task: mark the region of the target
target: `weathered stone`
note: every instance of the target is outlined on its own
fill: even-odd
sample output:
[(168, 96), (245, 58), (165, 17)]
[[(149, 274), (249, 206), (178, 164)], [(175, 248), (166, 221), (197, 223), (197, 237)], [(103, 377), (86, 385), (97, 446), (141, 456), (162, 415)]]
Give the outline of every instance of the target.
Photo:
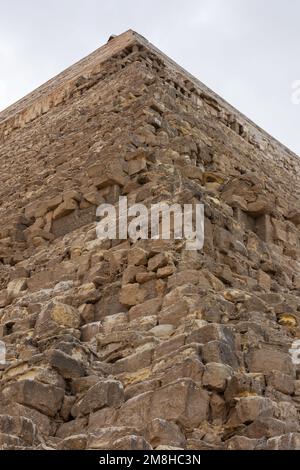
[(74, 419), (65, 423), (61, 424), (58, 428), (56, 434), (57, 438), (64, 439), (80, 433), (81, 432), (87, 427), (88, 421), (87, 417), (83, 417), (83, 418)]
[(0, 433), (18, 436), (26, 444), (32, 446), (38, 441), (38, 435), (37, 428), (31, 420), (24, 417), (20, 417), (4, 415), (0, 415)]
[(125, 436), (115, 441), (111, 444), (111, 449), (114, 450), (150, 450), (152, 449), (151, 445), (141, 436), (132, 435), (128, 436)]
[(121, 383), (115, 380), (100, 380), (97, 384), (91, 387), (84, 396), (79, 401), (75, 403), (72, 409), (72, 416), (77, 417), (83, 416), (90, 413), (98, 410), (106, 406), (118, 408), (124, 400), (124, 392), (123, 387)]
[(133, 306), (139, 304), (141, 304), (145, 298), (145, 291), (141, 288), (139, 284), (129, 284), (124, 286), (123, 285), (120, 295), (120, 302), (125, 305), (129, 306)]
[(89, 375), (91, 376), (87, 376), (73, 379), (71, 385), (71, 390), (74, 395), (76, 395), (84, 393), (88, 391), (92, 386), (96, 385), (99, 381), (99, 376), (97, 375)]
[[(186, 271), (181, 271), (183, 272), (173, 274), (168, 280), (168, 287), (171, 288), (179, 286), (186, 284), (190, 284), (197, 285), (199, 282), (200, 275), (198, 271), (194, 270), (188, 270)], [(207, 287), (209, 287), (209, 283), (207, 281)]]
[(163, 419), (158, 418), (151, 421), (147, 427), (145, 434), (146, 438), (153, 448), (157, 448), (157, 447), (162, 445), (166, 445), (174, 447), (184, 448), (186, 441), (184, 436), (180, 430), (180, 428), (174, 423), (166, 421)]
[(257, 281), (258, 279), (258, 285), (263, 289), (267, 291), (270, 291), (271, 287), (271, 277), (263, 271), (261, 270), (258, 271), (258, 276)]
[(156, 315), (159, 311), (162, 303), (162, 299), (160, 298), (153, 298), (155, 299), (150, 299), (140, 304), (133, 306), (129, 311), (129, 317), (130, 321), (143, 316), (147, 316)]
[(114, 373), (119, 374), (125, 372), (133, 372), (146, 367), (150, 365), (152, 360), (153, 354), (153, 348), (149, 348), (134, 353), (126, 357), (115, 362), (114, 367)]
[[(97, 431), (97, 435), (103, 428), (111, 427), (114, 426), (117, 418), (118, 412), (115, 408), (104, 408), (90, 414), (88, 422), (88, 427), (89, 431), (93, 432)], [(99, 441), (97, 437), (97, 447), (102, 448), (103, 444), (103, 441)]]
[(27, 279), (25, 278), (19, 278), (21, 279), (16, 279), (11, 281), (8, 285), (7, 288), (7, 292), (10, 299), (13, 299), (19, 296), (19, 295), (22, 291), (26, 290), (27, 286)]
[(203, 345), (202, 350), (202, 356), (204, 363), (211, 363), (209, 362), (221, 363), (229, 366), (234, 369), (238, 369), (238, 361), (236, 356), (234, 352), (225, 342), (221, 341), (211, 341)]
[(61, 441), (58, 447), (58, 449), (63, 450), (85, 450), (87, 445), (87, 435), (85, 434), (79, 434), (77, 435), (71, 436), (66, 438)]
[(94, 183), (98, 189), (100, 189), (115, 185), (124, 186), (126, 182), (126, 180), (120, 168), (117, 168), (118, 171), (112, 171), (110, 170), (103, 172), (103, 167), (98, 163), (91, 166), (87, 169), (87, 173), (90, 178), (94, 178)]
[(300, 433), (290, 433), (285, 435), (271, 438), (267, 441), (266, 450), (279, 450), (283, 451), (300, 450)]
[(232, 451), (236, 451), (241, 450), (246, 451), (255, 450), (263, 445), (263, 440), (257, 439), (250, 439), (246, 437), (240, 436), (234, 436), (234, 437), (228, 440), (226, 446), (227, 450)]
[(80, 377), (85, 375), (85, 369), (81, 363), (75, 359), (61, 351), (57, 350), (50, 351), (49, 360), (49, 364), (59, 372), (64, 378), (69, 379)]
[(211, 419), (213, 424), (218, 426), (222, 424), (226, 419), (228, 408), (225, 401), (222, 397), (222, 396), (215, 392), (213, 392), (210, 397), (210, 401)]
[(9, 305), (10, 301), (7, 290), (3, 290), (1, 291), (0, 292), (0, 308), (3, 308)]
[(292, 377), (277, 370), (273, 370), (267, 377), (267, 383), (268, 385), (273, 387), (280, 392), (288, 395), (292, 395), (294, 391), (294, 381)]
[(138, 266), (147, 264), (147, 251), (144, 250), (144, 249), (136, 247), (133, 247), (128, 253), (128, 264)]
[(203, 376), (203, 385), (208, 388), (214, 390), (221, 392), (225, 390), (227, 384), (227, 380), (234, 374), (231, 368), (225, 365), (216, 363), (209, 363), (205, 365), (205, 370)]
[(79, 312), (82, 319), (83, 323), (89, 323), (87, 324), (94, 322), (95, 318), (95, 309), (93, 304), (89, 304), (83, 303), (85, 304), (80, 305), (78, 309)]
[(142, 158), (137, 158), (129, 161), (128, 166), (128, 174), (131, 176), (136, 174), (140, 172), (145, 169), (147, 165), (146, 160), (144, 157), (140, 157)]
[(152, 328), (149, 332), (153, 334), (154, 336), (159, 337), (168, 337), (173, 333), (175, 329), (173, 325), (163, 324), (165, 325), (158, 325)]
[(102, 330), (103, 328), (104, 333), (108, 333), (115, 330), (115, 329), (119, 329), (122, 326), (126, 325), (128, 322), (128, 317), (127, 313), (121, 312), (116, 314), (105, 317), (102, 323), (103, 325)]
[[(130, 424), (138, 426), (146, 426), (148, 421), (158, 418), (175, 421), (189, 429), (197, 426), (208, 418), (209, 402), (209, 397), (207, 392), (201, 389), (191, 380), (187, 379), (183, 379), (163, 387), (153, 393), (151, 392), (145, 393), (127, 401), (120, 410), (119, 422), (123, 424)], [(170, 403), (170, 395), (175, 399)]]
[(62, 203), (54, 210), (53, 215), (53, 220), (56, 220), (65, 216), (69, 214), (77, 208), (77, 203), (74, 199), (70, 199), (66, 201), (65, 201)]
[[(207, 418), (208, 414), (208, 394), (195, 385), (194, 381), (187, 379), (183, 379), (163, 387), (154, 393), (150, 409), (150, 416), (154, 419), (158, 417), (171, 420), (176, 420), (183, 426), (188, 428), (195, 427)], [(170, 402), (169, 398), (171, 395), (174, 399), (174, 402)]]
[(286, 353), (282, 351), (265, 347), (264, 347), (260, 349), (251, 349), (247, 355), (246, 360), (248, 365), (249, 371), (257, 373), (261, 372), (267, 374), (275, 370), (279, 371), (283, 371), (288, 374), (294, 376), (294, 368), (291, 357)]
[(229, 379), (225, 392), (225, 398), (227, 402), (232, 403), (237, 401), (235, 400), (242, 397), (262, 395), (264, 393), (265, 385), (265, 379), (264, 375), (260, 374), (250, 374), (236, 373)]
[[(299, 159), (196, 80), (169, 61), (138, 34), (129, 30), (0, 114), (1, 219), (0, 244), (0, 447), (4, 449), (125, 450), (253, 450), (298, 448), (300, 391), (296, 349), (300, 331), (299, 299), (300, 279)], [(131, 211), (159, 203), (183, 209), (184, 204), (204, 204), (204, 245), (195, 250), (175, 233), (173, 207), (170, 211), (171, 234), (152, 234), (148, 218), (148, 232), (140, 230), (140, 238), (130, 237), (119, 227), (120, 217), (125, 223), (124, 195), (131, 210), (127, 222), (138, 223)], [(111, 239), (101, 239), (98, 228), (105, 215), (98, 217), (97, 206), (109, 203)], [(159, 214), (159, 228), (162, 233), (167, 228)], [(114, 231), (114, 208), (116, 213), (116, 235)]]
[(273, 417), (275, 412), (275, 405), (270, 399), (262, 397), (248, 396), (250, 397), (243, 397), (239, 399), (234, 411), (228, 422), (229, 426), (239, 426), (242, 424), (249, 424), (259, 418), (268, 417)]
[(156, 273), (152, 272), (138, 272), (136, 275), (136, 282), (140, 283), (138, 284), (143, 284), (156, 278)]
[(71, 412), (72, 406), (73, 406), (75, 401), (75, 397), (74, 396), (70, 396), (66, 395), (65, 394), (61, 409), (60, 410), (60, 416), (65, 420), (63, 421), (68, 421), (71, 417)]
[(3, 433), (0, 433), (0, 448), (4, 450), (5, 449), (15, 450), (24, 446), (24, 444), (21, 439), (20, 439), (16, 436), (11, 435)]
[(145, 272), (145, 270), (146, 268), (142, 266), (137, 266), (129, 265), (125, 270), (123, 273), (122, 280), (122, 285), (127, 285), (131, 283), (135, 283), (136, 281), (136, 276), (140, 273)]
[(282, 435), (289, 431), (284, 422), (274, 418), (268, 417), (262, 417), (264, 418), (259, 418), (250, 424), (243, 433), (247, 437), (251, 439), (256, 439), (269, 438)]
[(171, 324), (175, 326), (179, 325), (181, 321), (183, 321), (188, 314), (189, 312), (189, 306), (186, 300), (180, 300), (175, 304), (162, 309), (159, 313), (159, 323), (162, 324)]
[(40, 383), (30, 380), (21, 380), (19, 381), (7, 386), (2, 392), (5, 398), (33, 408), (53, 418), (60, 409), (64, 395), (64, 390), (57, 387)]
[(38, 336), (55, 331), (59, 328), (79, 328), (81, 320), (80, 315), (77, 309), (68, 305), (58, 302), (50, 302), (43, 310), (39, 315), (36, 323), (35, 330), (35, 334)]
[(171, 258), (170, 254), (166, 253), (160, 253), (149, 259), (148, 264), (148, 270), (151, 271), (156, 271), (160, 268), (164, 267), (165, 266), (170, 262), (172, 258)]
[(98, 301), (100, 297), (99, 291), (97, 289), (94, 283), (93, 282), (89, 282), (81, 285), (76, 293), (76, 298), (79, 304), (80, 303), (88, 303), (90, 302), (94, 303)]
[(184, 175), (185, 176), (191, 179), (193, 179), (198, 180), (202, 182), (203, 181), (204, 173), (202, 169), (194, 166), (186, 166), (184, 167), (183, 167), (182, 171)]
[(100, 331), (102, 326), (102, 322), (94, 322), (83, 326), (82, 328), (81, 326), (81, 340), (84, 342), (88, 342), (94, 338)]
[(294, 390), (295, 396), (298, 396), (296, 397), (300, 396), (300, 380), (296, 380), (295, 382), (294, 380), (294, 388), (295, 386)]
[(192, 332), (187, 341), (193, 342), (206, 343), (213, 341), (222, 341), (230, 347), (234, 348), (234, 336), (230, 328), (222, 325), (214, 324), (210, 324), (203, 327)]
[(1, 403), (0, 407), (0, 411), (1, 415), (5, 415), (14, 416), (19, 419), (26, 418), (30, 421), (33, 422), (37, 429), (42, 435), (47, 436), (52, 432), (51, 422), (49, 417), (32, 408), (24, 406), (18, 403), (14, 402), (13, 405), (9, 401), (5, 404)]

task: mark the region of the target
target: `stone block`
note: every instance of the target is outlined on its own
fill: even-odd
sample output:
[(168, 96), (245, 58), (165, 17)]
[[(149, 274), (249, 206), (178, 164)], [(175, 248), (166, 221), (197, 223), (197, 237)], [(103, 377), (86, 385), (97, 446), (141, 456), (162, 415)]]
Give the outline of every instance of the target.
[(111, 407), (116, 408), (120, 407), (124, 400), (124, 392), (122, 384), (118, 381), (110, 379), (101, 380), (96, 384), (89, 389), (85, 395), (76, 402), (72, 408), (71, 412), (72, 416), (77, 418), (83, 416), (101, 409), (105, 407)]
[(35, 409), (48, 416), (53, 417), (57, 414), (61, 407), (64, 395), (64, 390), (55, 386), (43, 384), (32, 380), (21, 380), (8, 385), (2, 392), (5, 398)]

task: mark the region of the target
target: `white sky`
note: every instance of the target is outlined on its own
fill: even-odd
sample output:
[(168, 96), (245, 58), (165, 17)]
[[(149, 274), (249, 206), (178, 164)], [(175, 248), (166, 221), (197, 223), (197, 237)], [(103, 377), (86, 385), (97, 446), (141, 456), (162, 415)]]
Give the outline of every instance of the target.
[(292, 104), (292, 84), (300, 78), (300, 0), (104, 0), (8, 0), (0, 0), (0, 111), (47, 80), (105, 43), (111, 34), (118, 34), (130, 28), (137, 31), (229, 102), (283, 143), (300, 155), (300, 105)]

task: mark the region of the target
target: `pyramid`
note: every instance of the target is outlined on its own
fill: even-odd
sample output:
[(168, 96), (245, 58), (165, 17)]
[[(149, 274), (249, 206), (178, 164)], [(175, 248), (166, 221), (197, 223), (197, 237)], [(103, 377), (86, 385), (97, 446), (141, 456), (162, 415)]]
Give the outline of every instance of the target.
[[(300, 327), (300, 159), (135, 32), (131, 30), (109, 40), (107, 44), (0, 113), (1, 214), (0, 247), (1, 258), (0, 323), (0, 449), (28, 449), (96, 449), (271, 450), (300, 449), (299, 413), (300, 407)], [(196, 250), (186, 250), (186, 240), (172, 238), (102, 239), (97, 236), (97, 208), (104, 203), (116, 208), (125, 196), (129, 204), (204, 205), (204, 247)]]

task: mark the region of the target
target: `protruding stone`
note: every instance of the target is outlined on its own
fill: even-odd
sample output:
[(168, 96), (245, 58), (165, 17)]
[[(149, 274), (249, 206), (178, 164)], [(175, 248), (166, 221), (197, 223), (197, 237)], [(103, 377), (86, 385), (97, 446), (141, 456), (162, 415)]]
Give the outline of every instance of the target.
[(32, 380), (21, 380), (7, 386), (3, 391), (3, 394), (5, 398), (16, 401), (16, 402), (33, 408), (49, 416), (54, 417), (61, 407), (64, 394), (64, 390), (55, 386), (43, 384)]
[(145, 292), (140, 286), (137, 282), (136, 284), (130, 284), (123, 286), (120, 295), (120, 302), (125, 305), (129, 306), (133, 306), (139, 304), (141, 304), (144, 300), (145, 296)]
[(83, 416), (107, 406), (117, 408), (123, 403), (124, 399), (124, 392), (123, 387), (121, 383), (115, 380), (106, 379), (108, 380), (101, 380), (95, 385), (90, 388), (83, 398), (76, 402), (72, 409), (72, 415), (75, 417)]

